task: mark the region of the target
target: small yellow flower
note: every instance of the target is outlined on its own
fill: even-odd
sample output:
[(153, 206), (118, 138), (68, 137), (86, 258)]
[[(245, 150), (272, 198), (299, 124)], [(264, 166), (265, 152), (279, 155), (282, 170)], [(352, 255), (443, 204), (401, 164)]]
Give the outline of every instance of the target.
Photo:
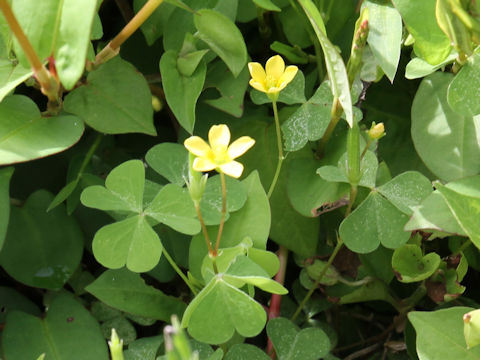
[(240, 177), (243, 171), (243, 164), (233, 160), (242, 155), (255, 144), (255, 140), (247, 136), (243, 136), (236, 140), (229, 146), (230, 138), (230, 131), (227, 125), (215, 125), (210, 128), (208, 136), (209, 140), (209, 145), (201, 138), (197, 136), (192, 136), (185, 140), (184, 145), (191, 153), (197, 156), (193, 163), (193, 169), (201, 172), (216, 170), (230, 176), (236, 178)]
[(298, 66), (291, 65), (285, 68), (285, 63), (281, 56), (275, 55), (266, 62), (265, 71), (260, 63), (254, 62), (247, 63), (252, 78), (249, 83), (254, 88), (267, 94), (272, 99), (276, 99), (280, 91), (284, 89), (294, 78), (298, 70)]
[(373, 140), (377, 140), (381, 138), (386, 135), (385, 132), (384, 124), (382, 122), (378, 124), (375, 124), (375, 122), (373, 122), (371, 127), (368, 131), (368, 136)]

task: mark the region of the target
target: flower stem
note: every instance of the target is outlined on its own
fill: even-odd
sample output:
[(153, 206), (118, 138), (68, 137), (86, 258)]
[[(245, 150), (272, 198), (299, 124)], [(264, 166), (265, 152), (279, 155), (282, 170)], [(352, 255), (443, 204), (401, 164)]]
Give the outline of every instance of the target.
[(226, 183), (225, 176), (223, 172), (220, 172), (222, 189), (222, 205), (221, 220), (219, 226), (219, 230), (218, 230), (214, 253), (215, 258), (218, 254), (218, 249), (219, 247), (224, 225), (226, 213)]
[(196, 296), (198, 292), (195, 289), (188, 279), (178, 266), (170, 255), (164, 247), (162, 252), (165, 257), (169, 263), (176, 272), (182, 279), (192, 292), (195, 296)]
[(85, 169), (90, 162), (90, 161), (99, 145), (100, 145), (101, 141), (102, 140), (104, 135), (100, 133), (99, 133), (90, 147), (82, 163), (78, 173), (77, 178), (80, 178), (83, 174), (85, 170)]
[(207, 229), (202, 216), (201, 214), (200, 203), (195, 203), (195, 207), (198, 219), (199, 219), (202, 229), (203, 234), (205, 239), (207, 248), (210, 255), (214, 254), (213, 253), (213, 250), (211, 244), (211, 243)]
[(293, 315), (290, 321), (294, 321), (298, 316), (310, 298), (313, 294), (317, 287), (336, 257), (343, 245), (343, 240), (339, 237), (337, 244), (329, 258), (325, 266), (304, 298)]
[(276, 170), (272, 182), (268, 191), (267, 197), (270, 198), (274, 190), (278, 180), (282, 165), (284, 158), (282, 141), (281, 136), (281, 130), (279, 121), (278, 112), (276, 101), (272, 101), (272, 104), (275, 122), (276, 130), (277, 143), (278, 153), (278, 160)]
[(7, 22), (10, 29), (17, 39), (28, 60), (41, 87), (41, 91), (47, 96), (50, 102), (57, 102), (58, 96), (59, 85), (57, 81), (48, 71), (42, 63), (33, 47), (23, 31), (14, 14), (7, 0), (0, 0), (0, 8)]
[(351, 185), (350, 192), (350, 196), (348, 206), (345, 215), (345, 217), (349, 216), (351, 212), (353, 205), (356, 199), (357, 193), (357, 186), (355, 185)]
[(97, 66), (103, 63), (116, 56), (119, 52), (119, 48), (149, 17), (155, 10), (164, 0), (149, 0), (142, 8), (127, 24), (117, 35), (114, 39), (109, 42), (97, 55), (93, 66)]

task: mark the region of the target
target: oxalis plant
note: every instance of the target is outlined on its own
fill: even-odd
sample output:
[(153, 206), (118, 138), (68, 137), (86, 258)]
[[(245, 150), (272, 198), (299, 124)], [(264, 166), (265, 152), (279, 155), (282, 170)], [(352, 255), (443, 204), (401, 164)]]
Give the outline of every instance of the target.
[(480, 261), (480, 4), (474, 0), (182, 0), (0, 0), (0, 360), (217, 360), (414, 359), (425, 360), (480, 359), (480, 299), (477, 282)]

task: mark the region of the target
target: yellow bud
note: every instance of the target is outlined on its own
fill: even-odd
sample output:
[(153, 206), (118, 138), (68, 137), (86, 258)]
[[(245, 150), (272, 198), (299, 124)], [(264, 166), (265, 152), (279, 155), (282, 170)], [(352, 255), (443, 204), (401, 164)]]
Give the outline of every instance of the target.
[(375, 122), (373, 122), (371, 127), (369, 131), (368, 129), (368, 134), (369, 138), (373, 140), (377, 140), (386, 135), (385, 132), (384, 125), (383, 123), (375, 124)]
[(162, 110), (163, 106), (163, 105), (160, 99), (156, 96), (152, 95), (152, 106), (155, 112), (158, 112)]

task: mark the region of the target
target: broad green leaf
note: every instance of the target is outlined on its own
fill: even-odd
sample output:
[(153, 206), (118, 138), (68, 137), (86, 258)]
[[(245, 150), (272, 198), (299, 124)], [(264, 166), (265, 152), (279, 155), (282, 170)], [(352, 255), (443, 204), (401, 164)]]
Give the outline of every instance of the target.
[(391, 82), (393, 83), (400, 57), (400, 53), (402, 41), (402, 18), (398, 12), (389, 1), (367, 0), (363, 5), (369, 9), (369, 14), (368, 25), (369, 31), (367, 40), (371, 50), (374, 55), (377, 62)]
[[(20, 26), (37, 54), (39, 59), (45, 59), (51, 55), (54, 49), (54, 44), (55, 34), (59, 27), (61, 15), (61, 3), (57, 0), (47, 0), (43, 1), (29, 0), (17, 0), (12, 2), (12, 10)], [(13, 36), (14, 47), (14, 51), (21, 65), (25, 68), (30, 68), (30, 64), (17, 39)], [(40, 14), (43, 16), (32, 16), (32, 14)]]
[(447, 96), (448, 103), (454, 111), (462, 115), (469, 117), (480, 114), (480, 106), (477, 100), (480, 95), (480, 80), (478, 77), (480, 70), (480, 53), (476, 53), (468, 57), (467, 61), (453, 79), (448, 87)]
[(84, 72), (88, 46), (90, 43), (90, 38), (94, 17), (96, 13), (97, 0), (84, 0), (80, 1), (74, 0), (63, 0), (61, 3), (61, 13), (60, 24), (57, 23), (56, 36), (51, 39), (55, 39), (54, 48), (55, 65), (60, 79), (63, 85), (67, 90), (71, 90)]
[[(219, 225), (221, 220), (222, 204), (222, 190), (221, 186), (220, 175), (216, 175), (208, 179), (200, 205), (200, 207), (203, 219), (206, 225)], [(227, 196), (226, 209), (227, 211), (225, 219), (227, 222), (230, 212), (234, 212), (242, 208), (247, 200), (247, 191), (241, 182), (233, 178), (226, 176), (226, 192)]]
[(112, 170), (107, 177), (105, 183), (105, 187), (101, 186), (92, 186), (87, 188), (82, 192), (81, 199), (83, 205), (102, 210), (121, 210), (139, 213), (143, 210), (143, 197), (145, 177), (145, 169), (141, 160), (130, 160), (121, 164)]
[(247, 249), (247, 254), (248, 258), (252, 260), (263, 268), (267, 273), (270, 278), (277, 274), (278, 270), (279, 270), (280, 264), (278, 257), (275, 253), (268, 251), (251, 247), (251, 248)]
[(172, 183), (181, 186), (183, 186), (188, 175), (188, 152), (184, 146), (176, 143), (170, 143), (164, 142), (153, 147), (146, 153), (145, 158), (146, 162), (158, 173)]
[(151, 286), (147, 285), (140, 275), (132, 272), (125, 268), (118, 270), (107, 270), (85, 289), (106, 304), (112, 307), (131, 314), (164, 321), (170, 321), (171, 315), (176, 314), (180, 317), (185, 308), (185, 304), (175, 297), (165, 295), (163, 292)]
[(267, 333), (272, 342), (279, 360), (314, 360), (324, 358), (328, 353), (331, 347), (330, 341), (326, 333), (320, 328), (311, 327), (300, 330), (293, 322), (285, 318), (276, 318), (269, 321), (267, 325)]
[(33, 72), (30, 68), (26, 68), (9, 60), (5, 59), (0, 59), (0, 102), (15, 88), (33, 75)]
[(270, 0), (253, 0), (254, 3), (259, 7), (269, 11), (276, 11), (278, 12), (282, 10)]
[(257, 347), (253, 345), (249, 344), (234, 344), (229, 350), (226, 356), (225, 355), (225, 360), (242, 360), (246, 359), (253, 360), (266, 360), (270, 359), (264, 351)]
[[(480, 197), (476, 197), (464, 194), (451, 189), (446, 186), (436, 183), (435, 186), (444, 198), (457, 221), (468, 236), (478, 249), (480, 246), (480, 223), (478, 220), (480, 217)], [(480, 182), (477, 185), (477, 191), (480, 187)]]
[(75, 271), (81, 260), (83, 249), (83, 235), (75, 219), (67, 215), (62, 205), (47, 213), (46, 210), (54, 196), (44, 190), (38, 190), (29, 197), (22, 208), (12, 207), (10, 220), (6, 239), (0, 255), (0, 263), (7, 273), (18, 281), (30, 286), (49, 289), (60, 289)]
[(416, 347), (418, 356), (420, 360), (438, 360), (451, 359), (474, 360), (480, 358), (480, 347), (475, 347), (468, 350), (465, 341), (463, 333), (463, 315), (472, 310), (472, 308), (456, 306), (451, 308), (427, 312), (414, 311), (408, 314), (408, 318), (412, 324), (416, 331)]
[[(283, 103), (289, 105), (297, 104), (306, 102), (305, 93), (305, 78), (302, 71), (298, 70), (296, 75), (294, 79), (281, 91), (277, 100), (277, 103)], [(250, 96), (253, 103), (257, 105), (270, 104), (271, 100), (267, 96), (266, 94), (255, 89), (250, 90)]]
[(435, 13), (436, 3), (437, 0), (424, 0), (420, 1), (402, 0), (391, 0), (400, 13), (405, 24), (410, 34), (415, 38), (414, 49), (417, 54), (432, 65), (438, 65), (448, 56), (451, 50), (450, 40), (442, 31), (438, 25)]
[(205, 84), (205, 88), (214, 87), (219, 91), (221, 97), (214, 99), (208, 99), (203, 101), (213, 107), (223, 111), (236, 117), (241, 117), (244, 109), (243, 102), (245, 92), (248, 86), (249, 74), (247, 67), (244, 68), (237, 77), (234, 77), (232, 73), (227, 70), (227, 68), (223, 62), (219, 61), (209, 65), (208, 72)]
[(162, 82), (167, 102), (181, 126), (192, 135), (195, 122), (195, 109), (197, 100), (203, 88), (206, 74), (206, 64), (202, 61), (191, 76), (187, 77), (181, 74), (177, 68), (177, 53), (172, 50), (168, 50), (162, 56), (160, 62), (160, 70), (162, 77)]
[(10, 196), (9, 187), (11, 176), (13, 175), (14, 169), (13, 167), (9, 167), (0, 169), (0, 252), (2, 248), (6, 235), (9, 222), (10, 210)]
[(39, 316), (40, 312), (36, 304), (26, 297), (12, 288), (3, 286), (0, 286), (0, 308), (3, 310), (0, 314), (0, 322), (4, 324), (7, 314), (13, 311), (20, 311), (37, 316)]
[(420, 205), (413, 207), (413, 214), (405, 226), (405, 231), (424, 230), (436, 230), (445, 233), (457, 234), (460, 235), (467, 236), (457, 221), (443, 196), (437, 191), (435, 191), (422, 201)]
[(99, 67), (88, 74), (86, 84), (75, 89), (65, 97), (64, 110), (80, 117), (90, 126), (100, 132), (110, 134), (118, 134), (138, 132), (156, 136), (156, 131), (153, 125), (153, 109), (151, 103), (151, 93), (145, 78), (129, 63), (117, 56)]
[(72, 146), (79, 140), (83, 133), (84, 129), (84, 124), (79, 118), (69, 115), (63, 115), (48, 117), (41, 117), (40, 111), (32, 100), (22, 95), (15, 95), (5, 98), (0, 104), (0, 164), (2, 165), (26, 161), (48, 156), (62, 151)]
[(364, 270), (367, 274), (375, 277), (381, 280), (387, 284), (390, 283), (394, 276), (391, 264), (391, 260), (393, 253), (393, 251), (382, 246), (379, 246), (376, 250), (370, 253), (366, 254), (358, 254), (359, 258), (362, 263)]
[(456, 52), (453, 52), (443, 61), (437, 65), (431, 65), (426, 61), (419, 57), (416, 57), (409, 61), (405, 69), (405, 78), (410, 79), (422, 78), (451, 63), (455, 60), (458, 55)]
[(449, 181), (475, 174), (480, 173), (480, 144), (478, 140), (480, 136), (480, 116), (472, 117), (463, 116), (453, 111), (447, 103), (447, 90), (453, 75), (437, 72), (423, 79), (413, 101), (411, 118), (412, 122), (411, 132), (416, 151), (430, 171), (443, 180)]
[(144, 214), (182, 233), (190, 235), (197, 234), (201, 230), (199, 221), (195, 218), (196, 212), (192, 201), (187, 190), (176, 185), (172, 184), (166, 184), (160, 191), (147, 208), (145, 209)]
[(194, 24), (198, 31), (198, 37), (202, 40), (207, 43), (210, 48), (224, 61), (234, 76), (237, 77), (245, 66), (247, 61), (247, 49), (241, 32), (229, 18), (222, 14), (214, 10), (206, 9), (201, 9), (194, 14)]
[[(251, 248), (253, 244), (249, 238), (246, 238), (236, 246), (227, 248), (222, 248), (219, 250), (219, 254), (216, 259), (216, 266), (219, 273), (224, 273), (228, 270), (232, 263), (236, 261), (237, 257), (245, 255), (248, 248)], [(216, 275), (214, 271), (212, 259), (206, 254), (203, 259), (202, 268), (202, 276), (207, 284), (210, 279)], [(236, 286), (242, 288), (243, 284)], [(261, 273), (264, 275), (266, 273)]]
[(202, 60), (209, 50), (205, 49), (206, 50), (200, 50), (188, 52), (188, 53), (183, 55), (180, 53), (177, 59), (177, 68), (179, 72), (182, 76), (190, 77), (194, 72), (199, 65)]
[(123, 343), (127, 345), (132, 342), (137, 338), (137, 334), (135, 328), (130, 321), (123, 316), (119, 316), (114, 318), (113, 318), (106, 321), (101, 324), (101, 329), (103, 334), (105, 338), (110, 338), (112, 333), (112, 329), (115, 329), (119, 338), (122, 339)]
[(323, 135), (331, 119), (331, 106), (333, 99), (328, 82), (323, 82), (316, 91), (314, 95), (306, 102), (299, 107), (281, 126), (284, 139), (285, 139), (285, 149), (288, 151), (294, 151), (299, 150), (305, 146), (308, 141), (314, 141), (320, 139)]
[(321, 211), (326, 209), (347, 194), (349, 189), (348, 185), (335, 182), (329, 182), (321, 178), (316, 172), (320, 164), (320, 162), (312, 158), (299, 158), (291, 161), (289, 165), (289, 170), (287, 180), (287, 190), (288, 196), (294, 209), (304, 216), (313, 217), (318, 216)]
[(382, 243), (385, 247), (394, 249), (406, 243), (410, 237), (410, 233), (403, 230), (404, 226), (408, 219), (406, 215), (401, 212), (392, 204), (376, 191), (372, 191), (369, 195), (341, 224), (339, 229), (339, 233), (346, 246), (351, 250), (358, 253), (368, 253), (375, 250)]
[(46, 353), (45, 359), (62, 360), (83, 360), (92, 359), (105, 360), (109, 359), (106, 343), (97, 322), (84, 307), (68, 294), (58, 294), (49, 305), (45, 318), (40, 318), (21, 312), (13, 312), (8, 315), (6, 324), (2, 336), (3, 350), (6, 358), (14, 360), (36, 359), (39, 354)]
[(340, 55), (334, 46), (327, 37), (323, 20), (317, 8), (314, 4), (312, 0), (299, 0), (299, 2), (307, 16), (323, 49), (326, 66), (330, 81), (330, 86), (332, 90), (334, 97), (338, 98), (342, 106), (346, 116), (346, 120), (350, 127), (353, 125), (353, 116), (352, 101), (350, 91), (350, 84), (349, 84), (345, 65)]
[(145, 217), (141, 215), (136, 215), (115, 223), (107, 225), (98, 230), (94, 237), (92, 245), (92, 249), (96, 259), (99, 263), (108, 268), (114, 269), (118, 269), (126, 265), (129, 270), (136, 272), (145, 272), (151, 270), (159, 261), (162, 251), (162, 244), (158, 236), (148, 223)]
[[(296, 50), (304, 49), (313, 45), (313, 39), (309, 24), (303, 14), (299, 11), (297, 6), (287, 6), (282, 9), (278, 16), (282, 25), (283, 31), (288, 42), (294, 46)], [(270, 48), (274, 51), (274, 44), (270, 44)], [(290, 60), (296, 64), (300, 64), (299, 63), (290, 59)], [(308, 54), (306, 57), (308, 63)]]
[(422, 250), (418, 245), (407, 244), (395, 250), (392, 259), (392, 266), (399, 281), (405, 283), (418, 282), (427, 279), (436, 271), (440, 264), (441, 260), (439, 255), (434, 252), (427, 254), (423, 257)]
[(250, 337), (255, 336), (261, 332), (266, 322), (266, 313), (262, 306), (242, 291), (232, 286), (223, 280), (220, 276), (215, 276), (207, 285), (194, 299), (187, 308), (182, 319), (182, 326), (188, 328), (188, 332), (194, 339), (211, 344), (218, 344), (225, 343), (233, 336), (235, 331), (245, 337)]
[(408, 215), (412, 215), (413, 213), (412, 207), (419, 205), (426, 197), (432, 193), (433, 189), (431, 181), (421, 174), (422, 173), (411, 171), (400, 174), (376, 190), (386, 198), (402, 212)]

